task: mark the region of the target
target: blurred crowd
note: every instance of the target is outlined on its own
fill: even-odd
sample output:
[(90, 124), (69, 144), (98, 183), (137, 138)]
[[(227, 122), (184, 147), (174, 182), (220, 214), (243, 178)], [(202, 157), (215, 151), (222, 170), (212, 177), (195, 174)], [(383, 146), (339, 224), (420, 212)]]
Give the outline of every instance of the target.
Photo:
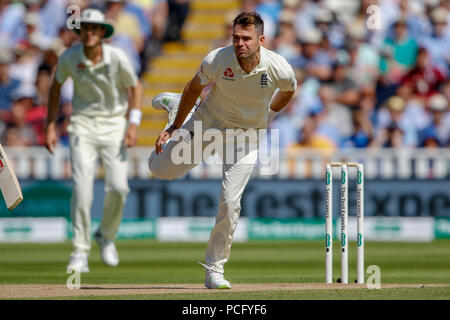
[(450, 1), (442, 0), (280, 0), (243, 0), (243, 9), (258, 11), (265, 21), (266, 46), (285, 57), (294, 67), (299, 86), (295, 98), (283, 113), (275, 119), (271, 127), (280, 129), (280, 148), (289, 152), (297, 152), (303, 148), (317, 148), (332, 150), (337, 148), (416, 147), (450, 147)]
[[(68, 28), (68, 24), (72, 26), (77, 13), (89, 7), (99, 9), (104, 12), (107, 19), (115, 23), (115, 36), (105, 41), (112, 45), (122, 48), (129, 58), (138, 75), (142, 75), (146, 70), (151, 59), (160, 53), (161, 43), (167, 41), (181, 41), (180, 32), (189, 10), (189, 0), (26, 0), (22, 1), (0, 0), (0, 142), (9, 146), (23, 146), (44, 145), (44, 123), (46, 116), (47, 97), (51, 79), (57, 63), (58, 57), (64, 50), (79, 42), (79, 37)], [(66, 129), (72, 109), (71, 102), (73, 86), (69, 78), (62, 87), (60, 115), (58, 124), (61, 145), (68, 145), (68, 139)]]
[[(295, 98), (270, 125), (280, 130), (280, 149), (294, 152), (303, 148), (318, 148), (333, 150), (337, 148), (396, 147), (450, 147), (450, 1), (442, 0), (242, 0), (241, 10), (258, 12), (264, 18), (265, 26), (266, 46), (285, 57), (294, 67), (299, 86)], [(28, 0), (22, 1), (0, 0), (0, 142), (12, 146), (43, 145), (43, 125), (46, 113), (47, 96), (50, 80), (60, 54), (79, 40), (75, 34), (66, 27), (68, 6), (75, 5), (81, 8), (94, 7), (102, 10), (116, 25), (115, 35), (109, 42), (125, 50), (139, 75), (146, 71), (150, 59), (160, 53), (160, 44), (165, 41), (181, 41), (180, 32), (189, 11), (189, 0)], [(67, 144), (65, 129), (71, 110), (72, 84), (67, 80), (62, 91), (60, 125), (61, 144)], [(231, 45), (231, 21), (238, 12), (231, 12), (227, 18), (225, 37), (213, 42), (212, 47)]]

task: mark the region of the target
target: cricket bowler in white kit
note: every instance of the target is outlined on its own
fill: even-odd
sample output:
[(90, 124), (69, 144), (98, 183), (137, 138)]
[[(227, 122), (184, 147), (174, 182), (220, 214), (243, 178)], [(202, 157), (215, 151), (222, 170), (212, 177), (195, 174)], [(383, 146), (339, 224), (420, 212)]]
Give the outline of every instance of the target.
[[(193, 132), (195, 121), (201, 121), (203, 130), (214, 128), (223, 132), (228, 129), (240, 129), (245, 130), (267, 128), (268, 122), (282, 109), (286, 106), (294, 94), (297, 85), (293, 69), (282, 56), (264, 48), (263, 22), (260, 16), (255, 12), (238, 14), (233, 23), (233, 45), (211, 51), (203, 60), (199, 71), (187, 85), (181, 95), (173, 93), (161, 93), (153, 99), (153, 107), (169, 111), (169, 127), (161, 133), (156, 142), (155, 149), (149, 159), (149, 168), (158, 178), (171, 179), (181, 177), (198, 163), (174, 163), (173, 152), (180, 142), (173, 133), (180, 128), (185, 132)], [(235, 144), (233, 152), (245, 148), (245, 154), (233, 163), (224, 162), (222, 186), (215, 226), (211, 232), (206, 251), (204, 266), (206, 270), (205, 285), (211, 289), (229, 289), (232, 285), (223, 277), (224, 265), (229, 258), (233, 235), (236, 228), (240, 212), (242, 195), (257, 160), (259, 141), (251, 141), (245, 140), (244, 145)], [(192, 147), (199, 143), (203, 151), (210, 142), (202, 140), (198, 141), (196, 136), (191, 133), (191, 137), (186, 136)], [(210, 83), (214, 83), (204, 101), (198, 106), (198, 98), (203, 88)], [(246, 148), (246, 144), (256, 144), (256, 148)], [(195, 104), (197, 110), (191, 111)]]
[[(137, 139), (137, 132), (141, 119), (141, 99), (142, 91), (140, 83), (130, 62), (124, 52), (103, 42), (103, 39), (112, 36), (114, 29), (112, 24), (106, 21), (102, 12), (94, 9), (87, 9), (82, 12), (79, 29), (73, 30), (81, 36), (82, 43), (68, 49), (60, 56), (49, 95), (48, 116), (46, 130), (46, 147), (52, 154), (57, 140), (55, 128), (61, 86), (69, 76), (74, 81), (73, 111), (68, 128), (71, 154), (71, 162), (74, 184), (71, 203), (71, 215), (73, 227), (73, 244), (74, 248), (66, 271), (77, 270), (88, 273), (88, 258), (91, 247), (91, 220), (90, 213), (93, 197), (93, 184), (97, 159), (100, 155), (105, 171), (105, 192), (103, 216), (100, 227), (95, 234), (95, 239), (100, 247), (102, 261), (110, 266), (118, 266), (119, 258), (114, 242), (122, 217), (123, 209), (129, 190), (127, 178), (127, 162), (126, 147), (135, 146)], [(129, 122), (126, 117), (129, 108)]]

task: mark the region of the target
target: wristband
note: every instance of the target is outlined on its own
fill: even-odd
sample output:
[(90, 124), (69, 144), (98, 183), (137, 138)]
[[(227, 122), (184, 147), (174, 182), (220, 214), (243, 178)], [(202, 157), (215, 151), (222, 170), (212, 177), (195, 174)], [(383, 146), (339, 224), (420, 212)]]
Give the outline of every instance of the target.
[(272, 121), (279, 113), (279, 110), (278, 112), (273, 110), (274, 109), (269, 108), (271, 107), (269, 105), (268, 114), (268, 122)]
[(129, 117), (129, 122), (135, 124), (139, 126), (141, 122), (142, 116), (142, 111), (134, 108), (130, 110)]

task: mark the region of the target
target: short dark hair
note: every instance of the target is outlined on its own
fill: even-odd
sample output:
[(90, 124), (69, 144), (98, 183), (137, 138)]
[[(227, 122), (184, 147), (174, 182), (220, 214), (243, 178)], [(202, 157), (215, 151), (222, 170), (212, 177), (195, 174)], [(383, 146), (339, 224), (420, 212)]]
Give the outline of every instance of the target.
[(249, 27), (250, 25), (254, 25), (255, 30), (261, 34), (262, 36), (264, 33), (264, 23), (261, 17), (258, 13), (254, 12), (243, 12), (237, 16), (233, 21), (233, 28), (237, 25), (238, 25), (245, 28)]

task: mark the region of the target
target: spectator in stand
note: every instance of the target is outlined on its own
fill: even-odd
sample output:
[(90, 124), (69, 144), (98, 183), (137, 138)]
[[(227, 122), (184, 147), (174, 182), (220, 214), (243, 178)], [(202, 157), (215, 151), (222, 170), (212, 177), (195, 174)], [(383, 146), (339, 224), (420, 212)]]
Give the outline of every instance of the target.
[(255, 11), (260, 14), (264, 22), (264, 32), (266, 39), (266, 43), (265, 47), (267, 48), (272, 49), (272, 43), (274, 38), (275, 38), (279, 21), (280, 14), (282, 9), (281, 2), (285, 2), (287, 1), (264, 0), (254, 0), (254, 8), (249, 11)]
[(295, 14), (292, 11), (284, 10), (280, 12), (279, 21), (279, 26), (278, 31), (275, 37), (273, 42), (274, 46), (274, 51), (282, 56), (290, 63), (299, 55), (297, 43), (297, 36), (294, 27), (293, 23), (295, 18)]
[[(24, 38), (28, 38), (36, 30), (40, 35), (40, 40), (50, 41), (57, 36), (59, 28), (65, 25), (67, 16), (66, 13), (66, 1), (56, 0), (25, 0), (24, 3), (25, 7), (22, 6), (20, 13), (16, 18), (14, 33), (16, 41)], [(30, 28), (35, 29), (30, 33)]]
[(423, 4), (421, 0), (401, 0), (399, 4), (399, 15), (404, 16), (407, 22), (410, 33), (413, 38), (418, 41), (421, 36), (430, 30), (429, 20), (425, 13)]
[(429, 55), (426, 49), (422, 47), (419, 49), (416, 63), (412, 70), (407, 73), (402, 79), (400, 84), (410, 87), (412, 92), (412, 98), (419, 100), (423, 104), (425, 103), (426, 99), (437, 92), (439, 87), (445, 79), (444, 75), (438, 68), (434, 67), (430, 60)]
[[(35, 130), (31, 124), (27, 122), (26, 116), (27, 112), (27, 107), (24, 102), (19, 99), (13, 102), (9, 112), (5, 120), (8, 129), (5, 130), (2, 143), (6, 145), (13, 143), (13, 145), (24, 146), (30, 146), (37, 145), (36, 134)], [(19, 140), (15, 143), (12, 138)]]
[(322, 85), (319, 90), (319, 94), (321, 105), (317, 112), (317, 117), (318, 121), (317, 126), (317, 131), (322, 134), (329, 137), (337, 147), (341, 146), (344, 139), (352, 134), (353, 130), (352, 114), (350, 108), (342, 104), (337, 102), (338, 95), (333, 87), (326, 85)]
[(22, 3), (9, 0), (5, 1), (4, 0), (0, 0), (0, 42), (7, 48), (13, 48), (18, 40), (18, 37), (24, 34), (23, 26), (21, 20), (25, 12), (28, 1), (25, 1)]
[(137, 71), (141, 74), (147, 70), (147, 65), (149, 61), (155, 53), (153, 48), (149, 48), (152, 46), (152, 35), (151, 16), (150, 12), (144, 10), (149, 10), (148, 4), (142, 8), (142, 4), (131, 0), (108, 0), (106, 4), (106, 8), (115, 7), (111, 9), (112, 20), (116, 22), (116, 27), (118, 30), (118, 34), (122, 34), (117, 39), (113, 39), (113, 45), (114, 43), (126, 50), (129, 41), (122, 40), (123, 34), (127, 34), (133, 41), (135, 45), (137, 53), (135, 55), (134, 59), (139, 60), (139, 63), (135, 62)]
[[(318, 131), (318, 124), (320, 121), (317, 114), (311, 114), (305, 121), (299, 133), (298, 140), (287, 147), (286, 152), (287, 158), (288, 176), (294, 177), (298, 165), (296, 160), (300, 154), (307, 152), (314, 149), (325, 157), (330, 157), (335, 151), (337, 146), (332, 139)], [(310, 177), (312, 173), (313, 161), (310, 159), (302, 164), (302, 170), (306, 171), (306, 176)]]
[(4, 49), (0, 51), (0, 120), (3, 119), (4, 114), (9, 110), (13, 99), (13, 92), (21, 85), (20, 81), (16, 79), (11, 77), (9, 71), (9, 66), (13, 61), (13, 57), (11, 51)]
[(359, 109), (363, 112), (373, 126), (376, 122), (376, 118), (377, 114), (376, 103), (377, 103), (376, 98), (376, 91), (375, 84), (371, 84), (373, 85), (367, 85), (361, 88), (360, 94), (361, 94), (359, 103), (358, 104), (358, 109)]
[(274, 23), (278, 23), (279, 22), (279, 18), (282, 8), (283, 7), (279, 4), (286, 2), (284, 1), (270, 0), (256, 0), (256, 11), (261, 14), (267, 18), (270, 18)]
[[(399, 84), (392, 83), (387, 74), (379, 74), (378, 81), (376, 81), (375, 91), (376, 97), (376, 106), (375, 108), (377, 113), (385, 101), (394, 95), (396, 94), (398, 87), (399, 89)], [(376, 120), (375, 123), (376, 125)]]
[(19, 42), (26, 42), (39, 48), (38, 43), (43, 37), (41, 30), (43, 24), (40, 17), (37, 12), (28, 12), (23, 16), (22, 20), (24, 27), (25, 31), (23, 35), (19, 40)]
[(51, 75), (52, 77), (52, 72), (48, 67), (42, 66), (39, 69), (37, 76), (36, 85), (36, 91), (37, 89), (36, 98), (36, 104), (38, 105), (42, 105), (47, 106), (48, 100), (48, 91), (50, 87)]
[(316, 11), (314, 19), (315, 25), (326, 37), (329, 41), (331, 48), (336, 49), (342, 48), (345, 43), (345, 29), (342, 23), (334, 20), (334, 15), (332, 11), (326, 8), (321, 8)]
[(441, 90), (444, 95), (447, 99), (449, 102), (450, 100), (450, 79), (447, 78), (446, 80), (441, 87)]
[(347, 147), (364, 148), (368, 147), (371, 142), (372, 142), (374, 133), (373, 126), (369, 118), (367, 113), (366, 113), (361, 109), (357, 109), (352, 112), (352, 117), (353, 125), (354, 129), (351, 135), (343, 140), (342, 146)]
[(9, 36), (7, 32), (8, 31), (10, 31), (6, 29), (7, 23), (4, 22), (8, 20), (7, 19), (8, 13), (11, 18), (11, 10), (10, 12), (11, 6), (10, 7), (11, 0), (0, 0), (0, 43), (2, 43), (6, 48), (10, 47), (8, 45)]
[(326, 8), (319, 8), (315, 13), (314, 17), (314, 21), (315, 27), (328, 36), (329, 36), (330, 29), (335, 25), (333, 23), (332, 25), (333, 19), (333, 15), (331, 11)]
[(61, 28), (66, 26), (66, 22), (67, 16), (66, 9), (69, 1), (63, 0), (42, 0), (40, 4), (39, 16), (43, 22), (42, 29), (43, 34), (47, 37), (53, 39), (58, 36), (59, 31)]
[(382, 135), (384, 139), (382, 146), (384, 148), (402, 148), (406, 146), (404, 143), (404, 133), (403, 129), (399, 128), (401, 127), (395, 123), (391, 123), (388, 127), (383, 130)]
[(77, 35), (65, 26), (59, 30), (58, 37), (58, 39), (63, 47), (63, 49), (66, 49), (72, 46), (77, 39)]
[(349, 72), (349, 67), (350, 59), (348, 55), (345, 51), (342, 50), (337, 53), (336, 59), (333, 63), (333, 69), (331, 78), (329, 82), (329, 86), (333, 89), (334, 93), (334, 102), (350, 108), (356, 107), (359, 101), (359, 93), (358, 88), (355, 82), (348, 76)]
[(360, 87), (369, 86), (376, 82), (379, 74), (379, 62), (380, 58), (376, 49), (370, 44), (364, 41), (368, 35), (367, 29), (365, 23), (360, 21), (354, 21), (347, 25), (347, 39), (345, 47), (349, 54), (351, 67), (350, 76)]
[(3, 146), (12, 147), (29, 147), (33, 146), (32, 143), (33, 141), (29, 139), (28, 135), (15, 126), (11, 126), (13, 127), (10, 127), (2, 133), (1, 138), (2, 144)]
[(183, 42), (181, 32), (186, 19), (189, 13), (190, 7), (190, 0), (168, 0), (168, 16), (167, 27), (164, 40), (167, 42), (174, 41)]
[(408, 27), (404, 18), (399, 18), (394, 25), (394, 38), (386, 38), (382, 50), (382, 58), (380, 62), (380, 68), (382, 73), (386, 73), (393, 83), (399, 83), (404, 74), (415, 64), (418, 48), (416, 41), (408, 34)]
[[(167, 25), (169, 9), (168, 2), (165, 0), (154, 0), (152, 4), (151, 3), (151, 8), (147, 8), (151, 23), (152, 33), (149, 46), (149, 50), (152, 55), (158, 55), (160, 52), (160, 48), (165, 36)], [(143, 1), (147, 3), (146, 0), (140, 0), (141, 2)]]
[[(422, 0), (400, 0), (398, 1), (383, 1), (386, 2), (390, 2), (391, 9), (392, 9), (391, 13), (392, 15), (388, 21), (384, 21), (381, 23), (387, 23), (387, 28), (385, 31), (385, 35), (393, 39), (394, 31), (394, 27), (393, 25), (396, 19), (403, 17), (409, 30), (409, 33), (414, 40), (419, 41), (420, 37), (430, 32), (431, 28), (425, 7)], [(384, 16), (386, 12), (382, 6), (381, 8), (382, 16)]]
[(288, 147), (288, 153), (296, 152), (298, 149), (305, 148), (314, 148), (321, 149), (332, 150), (336, 149), (336, 144), (327, 136), (319, 132), (318, 128), (320, 120), (317, 114), (311, 114), (306, 120), (303, 125), (300, 132), (299, 137), (297, 142), (293, 144)]
[[(391, 96), (382, 106), (377, 116), (377, 125), (375, 133), (375, 138), (371, 146), (381, 147), (386, 146), (397, 146), (418, 147), (418, 134), (417, 129), (414, 123), (411, 123), (405, 115), (406, 100), (399, 96)], [(401, 136), (401, 144), (397, 141)]]
[(406, 103), (404, 112), (403, 117), (403, 121), (409, 123), (410, 126), (414, 126), (416, 131), (418, 132), (426, 127), (430, 121), (430, 117), (427, 113), (425, 102), (427, 102), (422, 100), (414, 98), (414, 96), (411, 87), (406, 85), (400, 85), (396, 91), (396, 95), (402, 98)]
[(144, 49), (145, 38), (140, 26), (140, 22), (136, 16), (130, 13), (125, 10), (125, 4), (124, 0), (106, 0), (106, 8), (105, 15), (107, 19), (114, 22), (115, 26), (115, 35), (111, 40), (111, 44), (122, 49), (131, 61), (136, 73), (140, 74), (142, 65), (141, 64), (140, 54)]
[(58, 39), (54, 39), (52, 43), (51, 43), (49, 47), (43, 48), (41, 50), (41, 62), (38, 69), (38, 72), (43, 68), (49, 69), (52, 73), (53, 72), (55, 71), (58, 59), (58, 58), (66, 48), (63, 43), (62, 40)]
[(298, 67), (303, 67), (306, 69), (307, 77), (312, 77), (322, 81), (330, 79), (332, 72), (332, 61), (330, 56), (326, 51), (322, 50), (321, 46), (323, 38), (321, 31), (317, 29), (309, 29), (300, 35), (300, 40), (302, 44), (302, 50), (304, 57), (304, 62), (303, 66), (295, 66)]
[(28, 42), (19, 42), (14, 49), (15, 58), (14, 62), (10, 64), (10, 73), (13, 78), (20, 80), (22, 85), (31, 85), (35, 84), (37, 71), (39, 66), (40, 52), (38, 48), (34, 47)]
[(152, 29), (151, 13), (150, 9), (153, 4), (145, 3), (145, 1), (137, 2), (139, 1), (128, 0), (124, 9), (133, 14), (138, 18), (140, 25), (144, 38), (144, 44), (143, 49), (140, 53), (141, 69), (138, 75), (142, 75), (146, 71), (151, 60), (155, 56), (160, 53), (157, 51), (155, 51), (154, 42), (152, 35), (153, 30)]
[(37, 93), (35, 85), (28, 85), (26, 86), (22, 86), (14, 92), (14, 101), (17, 107), (19, 105), (24, 108), (25, 113), (24, 115), (24, 119), (27, 125), (32, 128), (34, 135), (34, 144), (39, 145), (44, 145), (44, 121), (46, 116), (47, 110), (47, 106), (42, 104), (38, 105), (34, 103), (37, 96)]
[(432, 35), (421, 37), (420, 44), (425, 47), (430, 54), (433, 63), (446, 77), (450, 76), (450, 29), (448, 24), (449, 14), (447, 9), (443, 7), (437, 7), (431, 12), (432, 30)]
[(287, 2), (291, 2), (293, 6), (296, 10), (296, 14), (295, 25), (298, 35), (300, 35), (307, 30), (315, 28), (314, 16), (316, 16), (316, 12), (321, 9), (319, 5), (316, 1), (296, 0), (285, 1)]
[(430, 97), (427, 104), (429, 112), (431, 113), (431, 122), (421, 133), (421, 146), (426, 147), (435, 146), (442, 147), (446, 147), (450, 146), (450, 112), (448, 107), (449, 103), (446, 97), (443, 94), (437, 93)]

